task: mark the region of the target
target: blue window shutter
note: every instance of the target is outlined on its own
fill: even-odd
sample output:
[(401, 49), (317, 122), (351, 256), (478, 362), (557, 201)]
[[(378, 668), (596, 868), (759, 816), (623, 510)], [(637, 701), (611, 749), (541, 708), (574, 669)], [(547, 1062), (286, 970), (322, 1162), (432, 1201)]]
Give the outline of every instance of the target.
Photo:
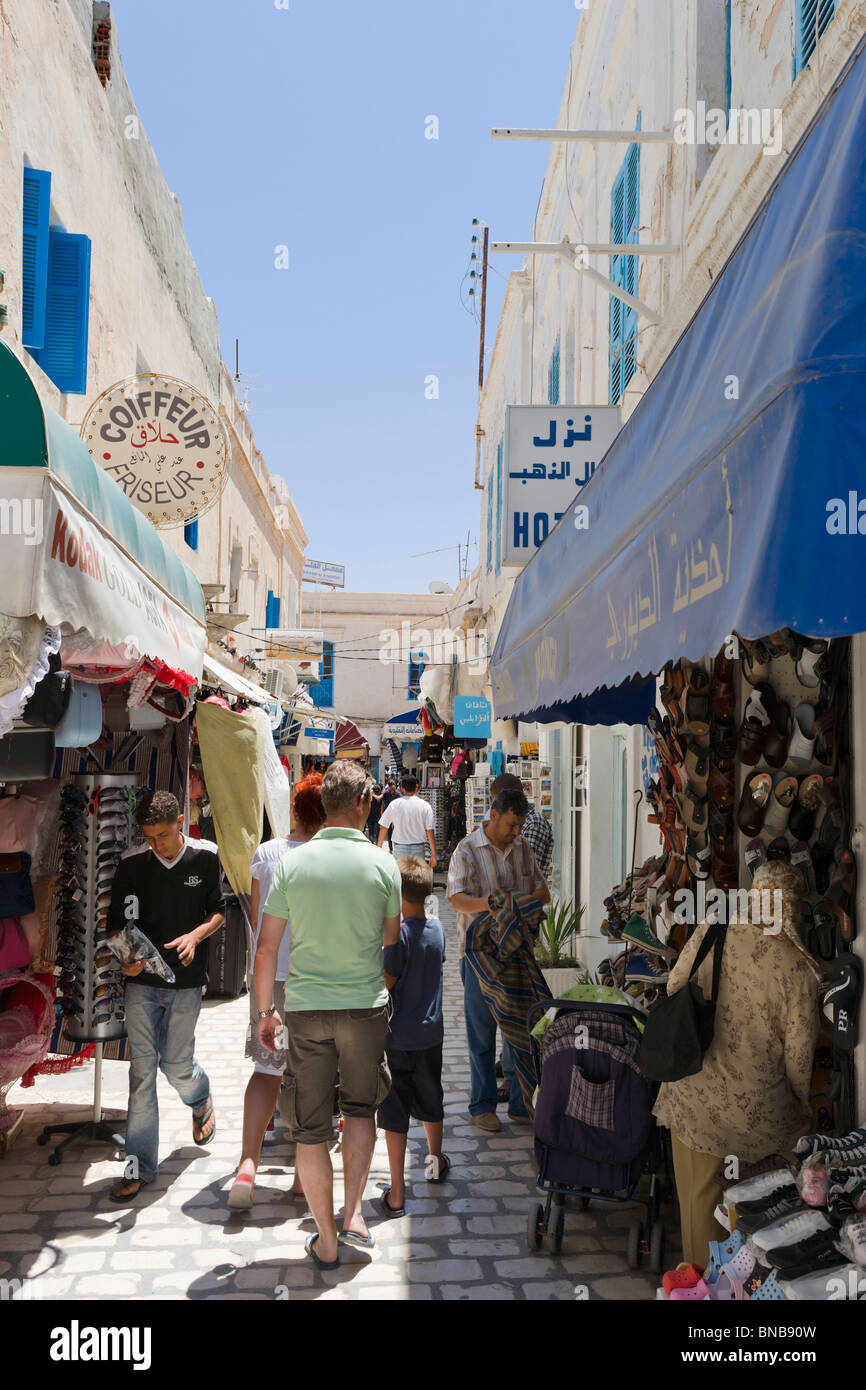
[(275, 628), (279, 628), (280, 618), (281, 600), (278, 595), (274, 595), (273, 600), (273, 621), (272, 626)]
[(267, 592), (266, 606), (265, 623), (266, 628), (270, 628), (274, 626), (272, 619), (273, 605), (273, 591), (269, 589)]
[(496, 507), (495, 530), (495, 573), (499, 574), (501, 569), (502, 535), (502, 494), (503, 472), (503, 443), (501, 439), (497, 445), (496, 464)]
[[(725, 0), (725, 20), (726, 50), (725, 57), (726, 85), (725, 107), (726, 113), (730, 113), (732, 105), (732, 60), (731, 37), (731, 0)], [(726, 128), (730, 116), (726, 115)]]
[(409, 667), (408, 692), (409, 697), (419, 696), (420, 692), (420, 680), (424, 670), (423, 653), (410, 654)]
[(558, 337), (551, 358), (548, 375), (548, 403), (554, 405), (559, 404), (560, 396), (560, 341)]
[[(637, 311), (612, 295), (610, 299), (609, 400), (612, 405), (618, 402), (635, 372), (638, 320)], [(615, 244), (639, 244), (640, 145), (636, 142), (630, 146), (614, 183), (612, 194), (611, 223), (611, 241)], [(611, 259), (611, 280), (631, 294), (637, 297), (639, 264), (639, 257), (613, 255)]]
[[(609, 403), (616, 404), (622, 393), (622, 364), (621, 360), (622, 338), (622, 312), (625, 307), (615, 296), (610, 296)], [(625, 244), (625, 168), (624, 164), (615, 178), (612, 194), (611, 223), (611, 243), (616, 244)], [(622, 274), (621, 269), (623, 257), (614, 254), (611, 258), (611, 280), (616, 284), (621, 284)]]
[(334, 643), (324, 640), (321, 668), (321, 679), (317, 684), (309, 687), (309, 694), (315, 706), (319, 708), (333, 708), (334, 676)]
[(44, 345), (48, 262), (51, 174), (47, 171), (25, 168), (23, 174), (22, 296), (22, 344), (28, 348), (40, 348)]
[(834, 16), (836, 8), (836, 0), (796, 0), (796, 24), (794, 70), (794, 77), (808, 65), (818, 42), (826, 30)]
[(187, 545), (193, 550), (198, 550), (198, 517), (196, 516), (184, 524), (184, 539)]
[(50, 227), (49, 239), (46, 314), (44, 346), (33, 351), (34, 359), (63, 393), (86, 394), (91, 244), (89, 237), (68, 233), (56, 227)]
[(487, 536), (486, 565), (488, 572), (491, 568), (493, 560), (493, 513), (494, 491), (494, 479), (493, 468), (487, 478)]

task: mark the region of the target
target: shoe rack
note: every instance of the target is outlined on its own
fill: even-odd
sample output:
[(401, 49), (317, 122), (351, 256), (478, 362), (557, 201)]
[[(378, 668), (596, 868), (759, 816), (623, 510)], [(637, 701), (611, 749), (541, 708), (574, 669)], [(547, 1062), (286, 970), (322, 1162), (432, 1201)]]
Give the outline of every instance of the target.
[(106, 938), (107, 915), (114, 872), (123, 852), (132, 843), (136, 833), (134, 817), (136, 774), (81, 774), (68, 778), (62, 796), (60, 842), (61, 866), (56, 903), (58, 929), (55, 973), (58, 998), (66, 1019), (66, 1036), (70, 1041), (104, 1043), (125, 1037), (124, 980), (117, 962), (104, 962), (100, 959)]

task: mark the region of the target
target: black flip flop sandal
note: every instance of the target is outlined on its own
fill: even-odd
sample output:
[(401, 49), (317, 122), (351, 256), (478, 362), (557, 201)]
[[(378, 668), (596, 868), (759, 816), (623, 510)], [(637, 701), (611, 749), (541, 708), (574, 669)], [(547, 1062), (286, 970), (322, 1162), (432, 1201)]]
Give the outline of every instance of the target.
[(405, 1208), (401, 1207), (396, 1209), (391, 1207), (387, 1200), (390, 1190), (390, 1189), (374, 1199), (374, 1204), (386, 1219), (395, 1219), (405, 1216)]
[(441, 1155), (443, 1166), (439, 1176), (435, 1178), (428, 1178), (427, 1183), (439, 1185), (445, 1182), (452, 1165), (449, 1156), (443, 1152)]
[(305, 1242), (305, 1252), (313, 1261), (319, 1270), (326, 1271), (336, 1270), (340, 1264), (339, 1258), (333, 1261), (325, 1261), (320, 1258), (316, 1252), (314, 1247), (319, 1238), (319, 1232), (313, 1232), (307, 1238)]

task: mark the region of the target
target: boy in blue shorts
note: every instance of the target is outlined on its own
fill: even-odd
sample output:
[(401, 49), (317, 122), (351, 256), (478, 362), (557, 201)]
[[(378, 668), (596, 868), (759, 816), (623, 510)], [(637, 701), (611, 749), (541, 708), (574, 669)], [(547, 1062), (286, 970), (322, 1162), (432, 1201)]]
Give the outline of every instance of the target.
[(432, 867), (418, 856), (410, 855), (398, 860), (402, 883), (402, 922), (398, 942), (384, 949), (385, 981), (392, 995), (393, 1011), (386, 1043), (386, 1054), (393, 1087), (377, 1112), (377, 1125), (385, 1130), (392, 1186), (377, 1200), (380, 1211), (388, 1219), (404, 1215), (405, 1189), (404, 1167), (410, 1118), (424, 1122), (429, 1151), (424, 1165), (428, 1182), (443, 1183), (451, 1164), (441, 1147), (444, 1115), (441, 1076), (443, 1035), (442, 974), (445, 951), (444, 931), (438, 917), (425, 917), (424, 903), (432, 891)]

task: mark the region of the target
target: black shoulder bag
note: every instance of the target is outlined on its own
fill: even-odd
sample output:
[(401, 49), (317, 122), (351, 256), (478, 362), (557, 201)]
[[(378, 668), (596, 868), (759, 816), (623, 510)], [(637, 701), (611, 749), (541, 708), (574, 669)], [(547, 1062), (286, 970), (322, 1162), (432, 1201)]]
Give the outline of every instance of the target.
[[(712, 1041), (726, 927), (725, 923), (716, 923), (709, 928), (697, 952), (687, 983), (674, 994), (663, 999), (649, 1015), (636, 1061), (643, 1075), (652, 1081), (673, 1082), (698, 1073), (702, 1069), (704, 1055)], [(692, 978), (710, 951), (714, 950), (712, 994), (708, 1002), (699, 986)]]

